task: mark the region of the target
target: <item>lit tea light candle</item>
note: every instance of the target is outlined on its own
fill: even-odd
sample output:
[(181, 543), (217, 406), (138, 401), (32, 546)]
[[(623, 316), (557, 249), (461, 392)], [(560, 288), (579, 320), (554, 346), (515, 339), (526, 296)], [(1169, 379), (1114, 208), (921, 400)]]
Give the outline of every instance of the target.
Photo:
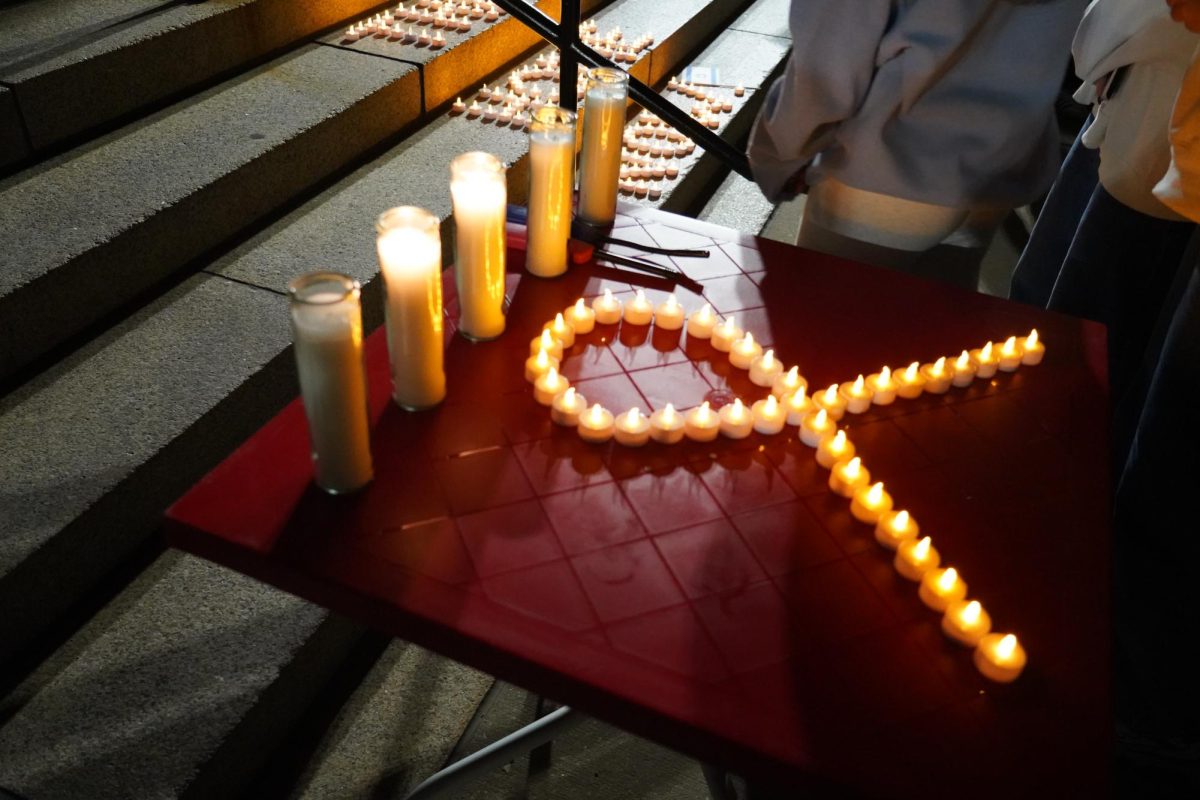
[(557, 424), (567, 427), (574, 427), (578, 425), (580, 415), (587, 409), (587, 400), (583, 394), (576, 392), (573, 386), (568, 388), (554, 397), (551, 406), (551, 420)]
[(557, 369), (560, 365), (559, 360), (550, 356), (545, 349), (539, 349), (536, 355), (529, 357), (525, 363), (525, 379), (530, 382), (534, 382), (548, 371), (552, 367)]
[(926, 364), (921, 367), (920, 372), (925, 381), (924, 390), (934, 394), (944, 394), (949, 390), (953, 377), (951, 370), (947, 366), (945, 357), (941, 357), (931, 364)]
[(623, 311), (623, 305), (621, 301), (614, 297), (610, 289), (606, 288), (602, 296), (595, 298), (592, 303), (592, 309), (594, 313), (594, 321), (598, 324), (615, 324), (621, 320)]
[(948, 604), (941, 625), (943, 631), (947, 636), (968, 647), (974, 647), (991, 629), (991, 618), (977, 600), (959, 600)]
[(940, 563), (940, 555), (933, 545), (929, 536), (918, 539), (906, 539), (898, 545), (894, 562), (894, 566), (899, 574), (912, 581), (920, 581), (927, 572), (938, 567)]
[(734, 93), (735, 97), (740, 97), (744, 96), (745, 92), (745, 88), (743, 84), (740, 83), (735, 86)]
[(840, 420), (844, 415), (847, 405), (847, 400), (841, 395), (837, 384), (832, 384), (822, 392), (815, 393), (812, 398), (817, 407), (826, 411), (833, 420)]
[(465, 112), (467, 108), (461, 97), (457, 97), (455, 101), (452, 104), (452, 113), (461, 114)]
[(799, 440), (810, 447), (817, 447), (823, 437), (834, 432), (836, 428), (836, 424), (832, 419), (826, 409), (822, 408), (806, 415), (801, 421), (799, 428)]
[(839, 495), (849, 498), (853, 497), (858, 490), (866, 485), (870, 479), (869, 471), (861, 464), (861, 458), (856, 456), (848, 460), (835, 463), (830, 472), (828, 483), (830, 490)]
[(656, 328), (660, 330), (671, 331), (679, 330), (683, 327), (685, 319), (685, 312), (674, 294), (670, 294), (665, 301), (657, 306), (654, 312), (654, 323)]
[(817, 410), (816, 406), (807, 394), (806, 385), (802, 385), (795, 391), (782, 397), (782, 403), (787, 413), (787, 424), (799, 426), (807, 415)]
[(743, 337), (745, 332), (737, 326), (736, 317), (732, 316), (713, 327), (711, 335), (711, 343), (713, 348), (721, 352), (730, 352), (735, 342)]
[(911, 517), (907, 510), (892, 510), (882, 515), (876, 524), (875, 537), (878, 542), (889, 550), (895, 550), (905, 541), (915, 539), (919, 534), (919, 526)]
[(564, 350), (571, 347), (574, 344), (576, 336), (575, 330), (565, 319), (563, 313), (558, 313), (553, 321), (544, 325), (544, 330), (550, 332), (552, 336), (560, 342)]
[(774, 395), (769, 395), (766, 399), (757, 401), (752, 405), (752, 412), (754, 420), (753, 427), (756, 432), (766, 435), (773, 435), (781, 432), (787, 420), (787, 412)]
[(530, 346), (530, 354), (536, 356), (539, 350), (544, 350), (548, 355), (557, 360), (561, 361), (563, 356), (563, 349), (562, 342), (555, 337), (549, 329), (543, 329), (542, 333), (531, 341)]
[(956, 387), (963, 388), (970, 385), (974, 380), (976, 372), (976, 365), (971, 361), (969, 352), (964, 349), (952, 365), (952, 385)]
[(1045, 346), (1039, 339), (1038, 333), (1036, 329), (1032, 329), (1029, 335), (1020, 340), (1019, 344), (1022, 351), (1022, 364), (1029, 365), (1036, 365), (1041, 363), (1045, 353)]
[(1027, 662), (1026, 653), (1013, 634), (989, 633), (980, 640), (974, 652), (974, 662), (978, 670), (986, 677), (994, 682), (1009, 683), (1017, 679)]
[(717, 413), (712, 411), (709, 402), (705, 401), (698, 407), (688, 412), (685, 418), (685, 434), (689, 439), (699, 442), (709, 442), (715, 440), (721, 428), (721, 421)]
[(872, 394), (872, 403), (876, 405), (889, 405), (895, 401), (897, 394), (897, 383), (889, 367), (883, 366), (879, 373), (873, 373), (866, 378), (866, 387)]
[(642, 289), (637, 289), (635, 298), (624, 306), (623, 318), (626, 324), (635, 325), (648, 325), (652, 320), (654, 308)]
[(832, 469), (837, 462), (850, 460), (855, 457), (856, 449), (854, 445), (848, 438), (844, 430), (838, 430), (835, 434), (824, 436), (817, 445), (816, 459), (819, 465), (827, 469)]
[(781, 398), (794, 393), (801, 389), (806, 389), (808, 384), (806, 379), (799, 373), (798, 366), (794, 366), (777, 376), (772, 385), (772, 393)]
[(1020, 365), (1023, 357), (1023, 354), (1018, 344), (1015, 336), (1011, 336), (1006, 339), (999, 352), (999, 370), (1006, 372), (1015, 372)]
[(774, 387), (775, 382), (782, 376), (783, 364), (775, 357), (773, 349), (768, 349), (762, 356), (753, 360), (750, 365), (749, 374), (750, 380), (756, 385), (764, 387)]
[(578, 335), (585, 335), (593, 330), (596, 318), (595, 312), (587, 306), (583, 298), (579, 298), (574, 305), (567, 308), (563, 313), (564, 317)]
[(710, 304), (706, 302), (701, 308), (690, 315), (687, 321), (687, 334), (689, 338), (700, 339), (708, 339), (712, 336), (718, 320)]
[(893, 378), (896, 385), (896, 391), (898, 396), (905, 399), (913, 399), (919, 396), (924, 389), (925, 381), (921, 375), (918, 362), (914, 361), (904, 370), (896, 374)]
[(734, 342), (729, 351), (729, 359), (732, 365), (739, 369), (749, 369), (754, 361), (763, 355), (763, 348), (754, 339), (752, 333), (747, 332), (743, 337)]
[(982, 348), (969, 351), (976, 368), (976, 376), (982, 379), (987, 379), (993, 377), (998, 369), (999, 357), (995, 350), (993, 343), (989, 341)]
[(728, 438), (735, 439), (741, 439), (747, 437), (753, 429), (755, 419), (752, 413), (746, 409), (740, 398), (735, 398), (734, 402), (721, 408), (719, 412), (719, 421), (720, 433)]
[(864, 376), (859, 374), (854, 382), (843, 383), (839, 388), (839, 393), (846, 402), (846, 410), (853, 414), (860, 414), (864, 412), (870, 407), (872, 400), (872, 391), (866, 387)]
[(966, 598), (967, 586), (953, 566), (942, 569), (931, 569), (922, 576), (919, 592), (920, 599), (930, 608), (936, 611), (945, 611), (949, 604)]
[(883, 514), (891, 510), (893, 505), (892, 497), (885, 490), (882, 482), (877, 482), (869, 487), (863, 486), (857, 489), (853, 495), (850, 508), (852, 515), (861, 522), (874, 525)]
[(467, 110), (468, 117), (473, 118), (478, 117), (482, 112), (480, 107), (477, 101), (473, 101)]
[(603, 443), (612, 438), (614, 434), (615, 426), (613, 414), (597, 403), (592, 405), (590, 409), (580, 415), (577, 430), (583, 440), (590, 443)]
[(617, 417), (615, 421), (615, 438), (618, 444), (630, 447), (642, 447), (650, 440), (651, 424), (648, 418), (640, 412), (639, 408), (633, 407), (627, 412)]
[(684, 417), (676, 411), (672, 404), (668, 403), (665, 407), (655, 412), (650, 415), (650, 437), (657, 442), (665, 444), (674, 444), (680, 441), (684, 435), (685, 424)]
[(569, 381), (558, 372), (557, 368), (552, 366), (534, 382), (534, 396), (538, 403), (545, 406), (551, 406), (554, 398), (557, 394), (564, 392), (569, 386)]

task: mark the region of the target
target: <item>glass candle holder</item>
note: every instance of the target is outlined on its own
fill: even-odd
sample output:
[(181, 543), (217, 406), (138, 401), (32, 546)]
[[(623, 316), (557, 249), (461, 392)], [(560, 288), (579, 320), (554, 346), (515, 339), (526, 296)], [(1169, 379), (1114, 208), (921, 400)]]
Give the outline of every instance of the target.
[(506, 237), (506, 206), (507, 198), (505, 166), (496, 156), (482, 152), (469, 152), (456, 157), (451, 163), (450, 185), (456, 229), (455, 275), (460, 307), (459, 331), (468, 339), (479, 341), (495, 339), (505, 330), (504, 308)]
[(546, 106), (534, 113), (529, 127), (530, 181), (528, 208), (526, 268), (530, 273), (542, 277), (555, 277), (566, 272), (568, 258), (567, 245), (571, 226), (574, 180), (576, 114), (553, 106)]
[(394, 401), (403, 408), (410, 410), (424, 409), (440, 403), (447, 393), (443, 361), (443, 312), (441, 242), (438, 218), (424, 209), (408, 206), (390, 209), (381, 215), (376, 223), (378, 256), (386, 292), (385, 312)]
[(290, 316), (300, 389), (308, 423), (316, 484), (327, 492), (338, 494), (358, 490), (373, 478), (369, 439), (367, 389), (363, 361), (363, 340), (359, 283), (348, 276), (330, 272), (317, 272), (301, 276), (289, 283)]
[(585, 97), (580, 174), (579, 217), (590, 225), (610, 226), (615, 218), (618, 186), (628, 91), (628, 75), (623, 71), (606, 67), (597, 67), (589, 70)]

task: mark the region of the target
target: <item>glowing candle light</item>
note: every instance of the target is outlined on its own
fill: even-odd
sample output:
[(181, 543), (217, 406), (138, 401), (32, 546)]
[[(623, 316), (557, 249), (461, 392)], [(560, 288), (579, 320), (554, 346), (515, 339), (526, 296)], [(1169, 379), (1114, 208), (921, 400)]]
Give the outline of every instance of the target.
[(547, 329), (543, 329), (542, 333), (530, 341), (530, 354), (536, 356), (539, 350), (544, 350), (548, 355), (556, 360), (561, 361), (563, 356), (563, 346), (561, 341), (555, 337), (551, 331)]
[(965, 599), (967, 592), (967, 585), (953, 566), (942, 569), (931, 569), (922, 576), (919, 592), (920, 599), (930, 608), (936, 611), (945, 611), (950, 603)]
[(869, 375), (866, 380), (866, 387), (872, 394), (872, 403), (876, 405), (889, 405), (896, 399), (898, 386), (889, 367), (883, 366), (879, 372)]
[(743, 84), (739, 83), (735, 86), (734, 93), (735, 97), (740, 97), (744, 96), (745, 92), (745, 88)]
[(845, 461), (835, 463), (831, 469), (828, 484), (831, 491), (844, 497), (850, 498), (870, 481), (869, 471), (863, 466), (859, 457), (856, 456)]
[(557, 369), (560, 365), (560, 361), (548, 354), (546, 350), (540, 348), (536, 355), (530, 356), (525, 363), (525, 379), (532, 383), (542, 376), (552, 367)]
[(530, 181), (528, 202), (526, 268), (529, 272), (540, 277), (555, 277), (566, 272), (568, 260), (567, 244), (570, 234), (575, 178), (575, 114), (554, 106), (541, 108), (533, 115), (529, 128)]
[(843, 383), (839, 388), (839, 393), (846, 402), (846, 410), (853, 414), (860, 414), (864, 412), (870, 407), (872, 400), (872, 392), (866, 385), (864, 376), (860, 374), (855, 381)]
[(914, 361), (904, 370), (898, 373), (894, 377), (897, 395), (902, 398), (911, 399), (918, 397), (924, 389), (925, 380), (920, 373), (919, 363)]
[(701, 308), (690, 315), (687, 322), (687, 334), (689, 338), (698, 339), (709, 339), (712, 335), (714, 328), (717, 324), (718, 320), (710, 304), (705, 303)]
[(459, 114), (463, 114), (466, 110), (466, 106), (461, 97), (457, 97), (452, 105), (452, 113)]
[(615, 420), (615, 438), (620, 445), (631, 447), (642, 447), (650, 440), (651, 426), (650, 420), (635, 407), (620, 416)]
[(583, 335), (591, 332), (595, 326), (596, 315), (594, 311), (587, 306), (583, 298), (579, 298), (574, 305), (567, 308), (563, 313), (565, 319), (578, 335)]
[(963, 388), (970, 385), (973, 381), (975, 377), (977, 369), (976, 365), (971, 361), (968, 350), (963, 350), (954, 362), (952, 366), (952, 384), (956, 387)]
[(1017, 679), (1027, 662), (1026, 653), (1013, 634), (989, 633), (982, 638), (976, 647), (974, 655), (974, 662), (978, 670), (986, 677), (994, 682), (1009, 683)]
[(654, 324), (657, 329), (667, 331), (679, 330), (683, 327), (685, 319), (685, 311), (679, 304), (675, 294), (670, 294), (666, 300), (655, 308), (654, 315)]
[(969, 351), (976, 368), (977, 377), (984, 379), (992, 378), (998, 369), (999, 357), (995, 350), (993, 343), (989, 341), (981, 348)]
[(821, 392), (814, 394), (812, 399), (816, 406), (828, 412), (829, 416), (832, 420), (840, 420), (846, 411), (847, 400), (841, 395), (838, 384), (831, 384), (828, 388)]
[(784, 365), (775, 357), (773, 349), (768, 349), (762, 356), (753, 360), (750, 365), (749, 374), (750, 380), (756, 385), (764, 387), (773, 387), (777, 379), (781, 377)]
[(506, 198), (505, 167), (499, 159), (489, 153), (471, 152), (456, 157), (451, 164), (451, 192), (456, 229), (456, 258), (455, 271), (460, 307), (459, 332), (473, 341), (497, 338), (505, 329), (504, 307), (506, 239)]
[(919, 539), (907, 539), (898, 545), (895, 558), (893, 563), (898, 573), (909, 580), (920, 581), (925, 573), (938, 567), (940, 560), (940, 554), (932, 545), (931, 538), (927, 536)]
[(718, 413), (721, 434), (732, 439), (741, 439), (746, 437), (753, 431), (754, 418), (752, 413), (745, 407), (740, 398), (735, 398), (734, 402), (722, 407)]
[(558, 373), (557, 368), (551, 367), (534, 382), (534, 395), (538, 403), (545, 406), (550, 406), (555, 396), (569, 388), (569, 381)]
[(638, 289), (633, 300), (629, 301), (624, 308), (623, 317), (626, 324), (635, 325), (647, 325), (651, 322), (654, 311), (653, 305), (646, 296), (644, 290)]
[(467, 110), (468, 117), (473, 118), (478, 117), (482, 113), (479, 105), (477, 101), (473, 101)]
[(705, 401), (698, 407), (688, 412), (685, 418), (685, 434), (689, 439), (699, 442), (709, 442), (714, 440), (720, 432), (721, 426), (721, 421), (717, 413), (711, 410), (709, 402)]
[(782, 397), (782, 403), (787, 413), (787, 424), (799, 426), (807, 415), (817, 410), (816, 406), (807, 394), (806, 385), (802, 385), (795, 391)]
[(552, 336), (560, 342), (564, 350), (571, 347), (574, 344), (576, 336), (575, 330), (565, 319), (563, 313), (558, 313), (553, 321), (544, 325), (544, 330), (550, 332)]
[(583, 140), (580, 157), (580, 187), (578, 212), (581, 219), (591, 224), (601, 226), (611, 225), (615, 217), (617, 190), (627, 98), (628, 75), (619, 69), (597, 67), (589, 70), (584, 105)]
[(816, 458), (819, 465), (827, 469), (832, 469), (837, 462), (847, 461), (855, 457), (856, 448), (846, 435), (845, 430), (838, 430), (835, 434), (823, 436), (817, 447)]
[(587, 411), (580, 416), (577, 428), (580, 437), (585, 441), (591, 443), (604, 443), (614, 436), (615, 424), (613, 414), (596, 403)]
[(1038, 333), (1036, 329), (1032, 329), (1029, 335), (1020, 340), (1018, 343), (1023, 354), (1021, 363), (1027, 365), (1036, 365), (1042, 362), (1045, 352), (1045, 346), (1039, 339)]
[(799, 427), (799, 440), (810, 447), (817, 447), (821, 439), (826, 435), (835, 432), (836, 424), (832, 419), (826, 409), (822, 408), (806, 415), (802, 420)]
[(594, 319), (597, 324), (615, 324), (621, 320), (623, 311), (623, 305), (621, 301), (614, 297), (610, 289), (605, 288), (602, 296), (595, 298), (592, 303), (592, 309), (594, 313)]
[(551, 420), (557, 424), (567, 427), (576, 427), (580, 416), (587, 408), (587, 401), (585, 396), (577, 392), (574, 387), (569, 387), (564, 391), (558, 394), (553, 398), (551, 406)]
[(893, 501), (890, 495), (885, 490), (882, 482), (877, 482), (869, 487), (861, 486), (853, 493), (850, 509), (853, 516), (861, 522), (873, 525), (877, 523), (881, 516), (892, 509)]
[(737, 326), (736, 316), (731, 316), (714, 327), (711, 336), (711, 343), (713, 348), (721, 352), (730, 352), (734, 342), (743, 338), (745, 332)]
[(754, 360), (763, 355), (763, 348), (754, 339), (752, 333), (747, 332), (743, 337), (734, 342), (729, 351), (729, 359), (731, 364), (738, 369), (749, 369)]
[(991, 618), (977, 600), (959, 600), (948, 604), (941, 625), (943, 631), (947, 636), (968, 647), (974, 647), (991, 629)]
[(808, 383), (806, 379), (799, 373), (798, 366), (792, 366), (786, 373), (782, 373), (776, 377), (772, 385), (772, 393), (781, 398), (781, 399), (801, 389), (807, 389)]
[(685, 422), (683, 416), (676, 411), (672, 404), (668, 403), (664, 407), (650, 415), (650, 437), (657, 442), (665, 444), (674, 444), (680, 441), (684, 436)]
[(786, 422), (787, 412), (782, 406), (774, 395), (768, 395), (767, 399), (756, 401), (751, 408), (754, 421), (753, 426), (754, 430), (765, 435), (773, 435), (779, 433), (783, 428)]
[(892, 510), (881, 516), (875, 528), (875, 538), (882, 545), (890, 550), (895, 550), (905, 541), (915, 539), (919, 536), (919, 525), (911, 517), (907, 510)]
[(999, 352), (999, 370), (1006, 372), (1015, 372), (1020, 365), (1023, 357), (1022, 352), (1015, 336), (1011, 336), (1006, 339)]
[(947, 368), (946, 357), (941, 357), (931, 364), (926, 364), (921, 367), (920, 372), (925, 381), (924, 391), (934, 394), (944, 394), (949, 390), (953, 376), (952, 372)]

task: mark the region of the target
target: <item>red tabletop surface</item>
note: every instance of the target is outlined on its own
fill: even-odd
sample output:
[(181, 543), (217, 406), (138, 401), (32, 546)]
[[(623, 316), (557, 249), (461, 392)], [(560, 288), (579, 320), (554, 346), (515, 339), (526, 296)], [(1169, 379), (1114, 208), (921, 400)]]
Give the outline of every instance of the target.
[[(553, 281), (519, 275), (523, 253), (511, 249), (508, 330), (497, 342), (478, 344), (448, 336), (448, 398), (437, 410), (410, 414), (391, 404), (385, 339), (378, 330), (367, 341), (376, 479), (359, 494), (332, 498), (313, 487), (305, 418), (297, 399), (168, 510), (172, 544), (579, 708), (597, 717), (768, 784), (882, 796), (1095, 796), (1107, 794), (1110, 730), (1110, 536), (1104, 331), (1093, 324), (859, 265), (660, 212), (624, 209), (614, 235), (662, 246), (711, 248), (710, 259), (675, 259), (719, 312), (729, 313), (818, 387), (914, 360), (929, 361), (1036, 327), (1048, 347), (1044, 363), (942, 395), (898, 402), (843, 421), (865, 464), (911, 514), (992, 615), (995, 630), (1016, 632), (1029, 654), (1028, 668), (1013, 685), (993, 685), (976, 673), (969, 650), (950, 642), (866, 525), (856, 522), (796, 433), (636, 449), (583, 443), (573, 430), (555, 427), (522, 376), (529, 341), (549, 318), (580, 296), (644, 287), (655, 301), (666, 297), (664, 282), (586, 264)], [(750, 401), (766, 394), (704, 341), (644, 327), (600, 326), (570, 349), (563, 371), (585, 395), (615, 411), (689, 406), (733, 392)], [(693, 309), (699, 298), (681, 287), (679, 299)]]

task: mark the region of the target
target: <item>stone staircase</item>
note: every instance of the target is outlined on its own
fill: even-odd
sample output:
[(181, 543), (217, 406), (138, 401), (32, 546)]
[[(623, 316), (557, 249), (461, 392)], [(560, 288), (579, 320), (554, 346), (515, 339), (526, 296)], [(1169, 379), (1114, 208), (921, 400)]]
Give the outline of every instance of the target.
[[(437, 51), (380, 38), (345, 42), (345, 27), (393, 6), (353, 0), (30, 0), (0, 6), (0, 287), (0, 786), (34, 799), (76, 798), (290, 796), (321, 797), (401, 796), (448, 755), (491, 683), (490, 678), (399, 641), (389, 645), (348, 620), (190, 556), (164, 550), (158, 528), (162, 510), (296, 393), (283, 290), (291, 277), (314, 268), (336, 268), (363, 281), (366, 325), (382, 322), (371, 224), (378, 211), (403, 202), (449, 217), (448, 161), (463, 150), (488, 149), (509, 163), (510, 198), (522, 201), (527, 179), (524, 132), (448, 114), (450, 101), (499, 80), (544, 48), (532, 34), (504, 15), (446, 35)], [(667, 79), (687, 67), (715, 68), (721, 82), (748, 88), (717, 129), (731, 139), (743, 136), (757, 107), (758, 91), (787, 54), (784, 0), (598, 0), (584, 6), (600, 27), (654, 35), (654, 43), (629, 70), (690, 108), (691, 100), (666, 88)], [(696, 213), (725, 175), (714, 159), (696, 150), (656, 200), (628, 199)]]

